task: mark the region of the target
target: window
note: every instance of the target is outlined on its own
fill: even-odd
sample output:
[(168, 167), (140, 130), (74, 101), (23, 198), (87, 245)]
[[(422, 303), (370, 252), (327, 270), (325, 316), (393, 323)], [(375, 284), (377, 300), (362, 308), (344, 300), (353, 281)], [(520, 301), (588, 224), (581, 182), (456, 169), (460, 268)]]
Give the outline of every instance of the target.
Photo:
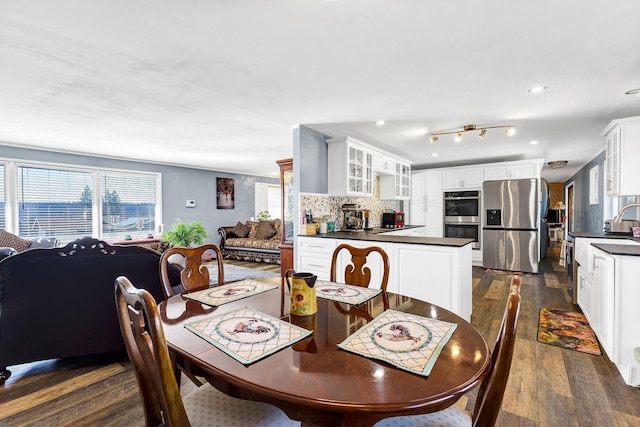
[(153, 234), (157, 224), (161, 224), (161, 175), (156, 173), (133, 172), (100, 170), (61, 165), (5, 161), (0, 164), (0, 219), (2, 228), (26, 238), (46, 236), (57, 237), (62, 244), (88, 235), (105, 240), (122, 240), (128, 235), (135, 237), (146, 237)]
[(590, 174), (589, 197), (589, 204), (598, 204), (599, 202), (598, 194), (599, 190), (599, 169), (598, 164), (590, 169)]
[(154, 233), (155, 227), (156, 195), (156, 186), (155, 177), (151, 176), (106, 173), (101, 176), (102, 212), (102, 235), (121, 238), (126, 235), (137, 234), (141, 236)]
[(18, 234), (23, 237), (55, 236), (62, 242), (70, 241), (80, 237), (92, 234), (92, 211), (91, 198), (92, 174), (88, 172), (54, 169), (39, 167), (19, 166), (17, 170), (18, 195)]

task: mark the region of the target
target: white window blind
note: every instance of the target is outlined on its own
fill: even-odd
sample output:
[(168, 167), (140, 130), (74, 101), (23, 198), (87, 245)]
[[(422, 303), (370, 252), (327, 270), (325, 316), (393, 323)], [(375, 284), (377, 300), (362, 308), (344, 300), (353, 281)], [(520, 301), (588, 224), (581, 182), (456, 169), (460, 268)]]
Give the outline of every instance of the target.
[(25, 166), (19, 166), (17, 170), (18, 194), (17, 193), (19, 236), (27, 237), (55, 236), (62, 242), (74, 240), (83, 236), (92, 234), (92, 210), (91, 205), (92, 191), (92, 174), (88, 172)]
[(155, 217), (157, 189), (156, 176), (109, 173), (104, 173), (101, 177), (102, 211), (103, 218), (102, 223), (102, 237), (112, 237), (121, 239), (128, 235), (139, 237), (144, 237), (155, 232)]

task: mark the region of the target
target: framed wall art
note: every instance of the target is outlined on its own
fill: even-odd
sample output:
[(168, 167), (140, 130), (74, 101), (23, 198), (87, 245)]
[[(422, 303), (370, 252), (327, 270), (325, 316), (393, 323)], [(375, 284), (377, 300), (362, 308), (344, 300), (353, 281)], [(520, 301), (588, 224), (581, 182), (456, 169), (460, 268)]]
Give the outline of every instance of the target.
[(234, 209), (234, 179), (224, 178), (218, 177), (216, 186), (217, 192), (217, 209)]

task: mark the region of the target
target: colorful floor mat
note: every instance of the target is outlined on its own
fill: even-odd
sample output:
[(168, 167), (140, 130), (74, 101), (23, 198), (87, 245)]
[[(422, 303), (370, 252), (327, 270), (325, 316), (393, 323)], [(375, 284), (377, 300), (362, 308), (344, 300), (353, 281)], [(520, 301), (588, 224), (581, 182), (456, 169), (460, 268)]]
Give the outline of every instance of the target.
[(555, 309), (544, 308), (540, 308), (538, 334), (537, 338), (539, 342), (586, 353), (594, 355), (602, 355), (597, 339), (586, 318), (582, 313)]

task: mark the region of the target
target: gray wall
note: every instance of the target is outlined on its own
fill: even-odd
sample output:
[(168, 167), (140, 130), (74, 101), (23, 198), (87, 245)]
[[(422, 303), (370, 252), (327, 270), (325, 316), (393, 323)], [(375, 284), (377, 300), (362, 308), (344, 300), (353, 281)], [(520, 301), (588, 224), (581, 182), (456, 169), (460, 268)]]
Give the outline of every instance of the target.
[(299, 177), (299, 191), (309, 193), (319, 193), (326, 194), (328, 190), (328, 146), (325, 140), (328, 136), (304, 126), (300, 126), (298, 136), (294, 132), (294, 176)]
[[(218, 243), (217, 228), (222, 226), (235, 225), (237, 221), (245, 221), (254, 216), (255, 192), (255, 182), (280, 183), (278, 178), (263, 177), (164, 165), (111, 159), (96, 157), (27, 149), (0, 145), (0, 158), (48, 162), (97, 168), (104, 168), (162, 173), (162, 220), (166, 231), (177, 217), (186, 222), (201, 221), (211, 236), (206, 243)], [(235, 209), (216, 209), (216, 181), (217, 177), (235, 179)], [(196, 208), (186, 208), (185, 203), (187, 199), (196, 201)], [(278, 165), (274, 164), (275, 171)]]
[[(604, 171), (605, 152), (603, 151), (564, 183), (566, 193), (566, 186), (573, 182), (574, 186), (574, 226), (573, 231), (580, 232), (586, 232), (603, 233), (603, 213), (604, 189), (602, 175)], [(590, 205), (589, 201), (590, 169), (597, 165), (599, 166), (600, 176), (598, 188), (598, 204)]]

